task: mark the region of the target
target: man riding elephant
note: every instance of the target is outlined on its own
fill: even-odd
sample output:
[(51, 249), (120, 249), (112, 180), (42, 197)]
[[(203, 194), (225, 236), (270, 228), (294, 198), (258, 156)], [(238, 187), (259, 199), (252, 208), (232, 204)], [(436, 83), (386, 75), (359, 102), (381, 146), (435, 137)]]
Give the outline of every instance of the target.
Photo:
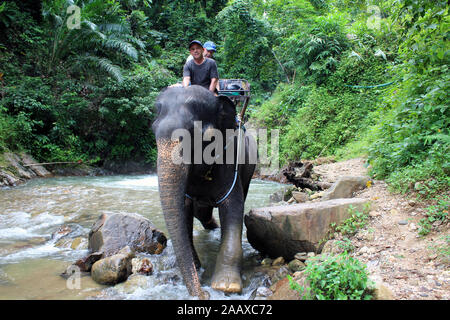
[[(211, 163), (202, 158), (198, 161), (196, 147), (200, 146), (200, 152), (206, 151), (205, 140), (212, 141), (210, 137), (215, 136), (215, 141), (220, 141), (218, 135), (227, 136), (227, 130), (235, 132), (238, 127), (236, 120), (236, 107), (229, 98), (221, 96), (217, 97), (210, 91), (198, 85), (193, 85), (185, 88), (179, 87), (166, 88), (156, 100), (157, 117), (152, 127), (156, 138), (158, 153), (157, 168), (161, 203), (167, 227), (184, 281), (190, 294), (202, 298), (207, 298), (208, 294), (202, 290), (196, 268), (200, 267), (200, 261), (193, 244), (193, 217), (197, 218), (206, 229), (214, 229), (218, 226), (212, 215), (213, 208), (217, 207), (219, 211), (221, 234), (221, 243), (212, 280), (211, 287), (218, 290), (237, 293), (242, 291), (241, 266), (243, 257), (242, 244), (242, 235), (244, 203), (256, 163), (256, 143), (253, 137), (240, 131), (227, 139), (213, 152), (213, 159), (223, 159), (226, 152), (231, 154), (231, 161)], [(188, 161), (174, 162), (174, 155), (180, 154), (181, 149)], [(244, 146), (243, 156), (239, 158), (238, 146)], [(198, 134), (200, 130), (200, 142), (194, 139)], [(179, 134), (180, 130), (186, 133), (181, 138)]]
[(185, 63), (183, 70), (183, 80), (182, 84), (184, 88), (190, 85), (200, 85), (204, 87), (214, 93), (216, 90), (216, 86), (218, 82), (219, 76), (216, 63), (213, 59), (208, 58), (203, 55), (204, 50), (203, 46), (201, 42), (197, 40), (192, 40), (189, 46), (189, 50), (193, 58)]

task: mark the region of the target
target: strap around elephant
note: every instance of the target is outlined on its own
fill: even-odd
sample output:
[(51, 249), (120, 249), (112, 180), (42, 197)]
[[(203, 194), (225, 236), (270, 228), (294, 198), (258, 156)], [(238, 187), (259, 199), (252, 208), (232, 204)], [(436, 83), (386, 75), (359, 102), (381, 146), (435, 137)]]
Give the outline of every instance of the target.
[[(216, 201), (215, 205), (219, 205), (228, 198), (234, 188), (234, 187), (236, 183), (238, 174), (239, 156), (240, 152), (241, 134), (241, 126), (242, 122), (239, 116), (238, 115), (236, 119), (238, 123), (238, 128), (239, 132), (237, 144), (236, 160), (235, 171), (233, 182), (230, 188), (226, 194), (220, 200)], [(186, 193), (186, 197), (192, 200), (194, 199)]]

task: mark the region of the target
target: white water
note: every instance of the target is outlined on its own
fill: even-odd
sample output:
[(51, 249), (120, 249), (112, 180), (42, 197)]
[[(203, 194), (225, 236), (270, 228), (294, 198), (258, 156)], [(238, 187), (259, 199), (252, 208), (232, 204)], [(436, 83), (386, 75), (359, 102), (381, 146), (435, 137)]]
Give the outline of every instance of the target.
[[(137, 176), (75, 177), (35, 179), (20, 187), (0, 189), (0, 299), (191, 299), (181, 279), (175, 260), (170, 240), (167, 247), (161, 255), (137, 254), (149, 258), (154, 266), (154, 273), (150, 276), (131, 276), (127, 282), (113, 286), (101, 286), (92, 281), (89, 276), (81, 278), (81, 287), (70, 289), (66, 280), (59, 276), (65, 269), (88, 252), (85, 246), (73, 249), (68, 245), (58, 245), (59, 237), (51, 237), (61, 226), (70, 226), (74, 232), (71, 237), (81, 237), (86, 239), (92, 225), (99, 215), (120, 212), (128, 213), (133, 212), (149, 218), (155, 226), (168, 235), (159, 203), (157, 175), (141, 175)], [(243, 271), (244, 290), (242, 294), (227, 295), (213, 290), (209, 287), (220, 242), (220, 230), (205, 231), (197, 220), (194, 225), (194, 242), (202, 262), (201, 281), (203, 288), (209, 292), (212, 299), (247, 299), (258, 286), (262, 276), (254, 273), (258, 253), (247, 243), (245, 230), (243, 236), (244, 262)], [(267, 205), (269, 201), (269, 195), (284, 186), (277, 183), (253, 180), (249, 192), (245, 207), (246, 212), (252, 208)], [(218, 222), (217, 208), (214, 214)]]

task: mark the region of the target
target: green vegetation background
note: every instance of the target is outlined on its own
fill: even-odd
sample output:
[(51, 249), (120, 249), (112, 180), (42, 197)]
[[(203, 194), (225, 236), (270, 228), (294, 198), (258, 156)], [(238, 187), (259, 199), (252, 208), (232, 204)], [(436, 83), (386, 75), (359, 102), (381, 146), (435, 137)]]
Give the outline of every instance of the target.
[[(341, 159), (367, 155), (374, 177), (386, 179), (395, 190), (405, 192), (413, 190), (427, 197), (448, 191), (450, 166), (449, 137), (449, 21), (447, 1), (405, 0), (338, 0), (237, 0), (233, 1), (149, 0), (46, 0), (41, 1), (3, 1), (0, 6), (0, 152), (24, 150), (30, 153), (40, 161), (84, 161), (101, 166), (105, 161), (139, 160), (154, 163), (156, 158), (155, 140), (149, 127), (154, 117), (153, 103), (161, 88), (180, 80), (183, 64), (188, 54), (187, 45), (191, 39), (211, 40), (218, 44), (217, 61), (221, 78), (245, 78), (252, 84), (252, 101), (248, 116), (259, 126), (280, 130), (280, 163), (331, 155)], [(71, 5), (79, 6), (81, 16), (79, 28), (74, 28), (76, 14)]]

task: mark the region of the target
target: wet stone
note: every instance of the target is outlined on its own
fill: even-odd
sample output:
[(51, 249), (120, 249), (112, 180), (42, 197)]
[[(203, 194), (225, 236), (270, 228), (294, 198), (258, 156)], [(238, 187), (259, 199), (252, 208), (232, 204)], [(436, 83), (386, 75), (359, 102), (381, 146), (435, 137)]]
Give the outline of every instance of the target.
[(301, 261), (297, 259), (293, 259), (295, 260), (290, 261), (288, 265), (289, 269), (293, 272), (295, 272), (300, 271), (305, 269), (306, 265)]
[(285, 262), (285, 261), (283, 257), (279, 257), (273, 261), (272, 266), (280, 266), (286, 263)]
[(265, 287), (261, 286), (263, 287), (258, 287), (256, 291), (256, 296), (259, 297), (267, 297), (273, 295), (273, 293), (269, 288)]

